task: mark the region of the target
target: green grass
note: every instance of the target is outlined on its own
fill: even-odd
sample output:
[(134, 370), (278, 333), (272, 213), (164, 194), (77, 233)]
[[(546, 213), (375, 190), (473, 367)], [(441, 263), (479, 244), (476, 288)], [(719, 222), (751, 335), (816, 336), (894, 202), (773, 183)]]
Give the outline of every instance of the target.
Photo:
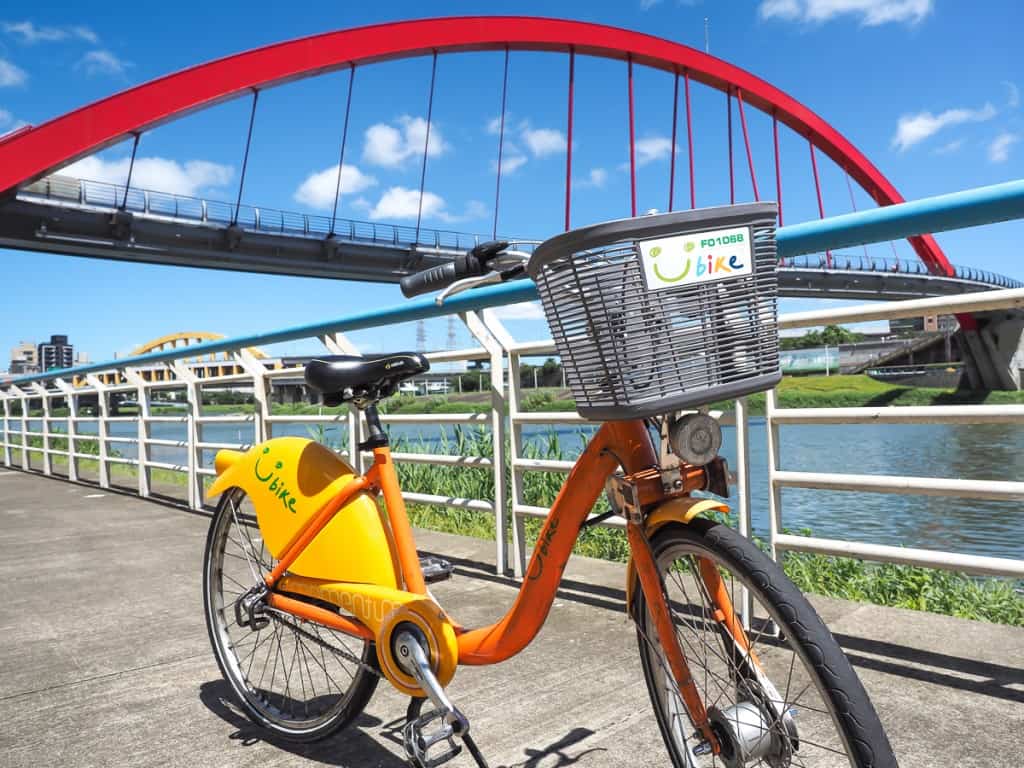
[[(802, 553), (788, 553), (783, 568), (801, 590), (827, 596), (938, 613), (1024, 627), (1024, 582), (1002, 579), (980, 579), (958, 573)], [(816, 407), (822, 405), (862, 405), (881, 396), (889, 398), (897, 388), (859, 376), (835, 376), (814, 379), (784, 379), (781, 399), (786, 407)], [(441, 496), (493, 501), (493, 477), (491, 468), (445, 467), (405, 462), (397, 466), (403, 488)], [(409, 514), (414, 526), (491, 540), (495, 537), (494, 515), (461, 509), (410, 504)], [(457, 455), (492, 457), (490, 432), (480, 427), (456, 427), (436, 449), (419, 440), (399, 439), (393, 444), (394, 451), (447, 453)], [(629, 550), (624, 534), (620, 530), (598, 527), (584, 531), (573, 550), (578, 554), (620, 562), (628, 560)], [(524, 501), (530, 505), (551, 506), (565, 477), (561, 473), (529, 472), (524, 477)], [(542, 442), (530, 441), (526, 457), (562, 460), (570, 453), (553, 430)], [(155, 469), (150, 471), (153, 482), (181, 486), (187, 482), (184, 473)], [(525, 521), (527, 547), (532, 547), (543, 522), (528, 517)], [(532, 405), (567, 410), (554, 394), (538, 396)], [(111, 470), (127, 483), (137, 478), (137, 468), (113, 464)], [(897, 398), (911, 398), (906, 404), (919, 404), (929, 391), (917, 390), (915, 394), (897, 393)], [(78, 439), (80, 452), (98, 453), (96, 440)], [(80, 470), (97, 470), (97, 460), (79, 459)], [(441, 398), (407, 398), (434, 401), (434, 408), (454, 405)], [(52, 437), (53, 446), (63, 450), (67, 443), (66, 438)], [(603, 496), (593, 511), (598, 513), (607, 509)], [(66, 467), (66, 460), (53, 456), (54, 467)], [(32, 437), (29, 446), (41, 447), (41, 438)], [(511, 484), (510, 472), (505, 472), (505, 488)], [(1002, 397), (1017, 393), (992, 393)], [(582, 433), (578, 436), (581, 446), (585, 438)]]

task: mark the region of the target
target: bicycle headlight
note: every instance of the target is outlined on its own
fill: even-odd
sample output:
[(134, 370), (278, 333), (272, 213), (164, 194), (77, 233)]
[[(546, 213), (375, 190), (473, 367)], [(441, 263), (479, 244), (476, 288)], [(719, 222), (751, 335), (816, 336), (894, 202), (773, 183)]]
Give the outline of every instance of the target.
[(722, 436), (720, 424), (707, 413), (692, 413), (676, 419), (670, 424), (668, 432), (669, 442), (677, 457), (693, 466), (705, 466), (717, 456), (722, 444)]

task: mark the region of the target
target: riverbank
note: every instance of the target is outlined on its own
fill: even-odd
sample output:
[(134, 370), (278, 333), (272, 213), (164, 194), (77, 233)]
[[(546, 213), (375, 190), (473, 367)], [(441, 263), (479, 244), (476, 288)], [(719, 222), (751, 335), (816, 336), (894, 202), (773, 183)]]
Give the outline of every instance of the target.
[[(831, 376), (784, 377), (777, 389), (777, 404), (784, 408), (861, 407), (989, 404), (1024, 404), (1024, 392), (978, 392), (950, 389), (903, 386), (875, 380), (865, 375), (835, 375)], [(397, 396), (382, 402), (382, 411), (389, 414), (484, 413), (490, 409), (490, 392), (479, 392), (437, 396)], [(552, 412), (575, 411), (575, 403), (568, 389), (557, 388), (540, 388), (523, 390), (522, 406), (525, 411)], [(276, 415), (299, 415), (338, 414), (339, 410), (303, 403), (293, 404), (274, 404), (271, 411)], [(203, 408), (204, 413), (224, 415), (236, 413), (247, 414), (252, 412), (252, 405), (208, 405)], [(764, 415), (765, 393), (756, 393), (748, 399), (752, 415)], [(733, 410), (732, 400), (711, 404), (712, 409)], [(154, 412), (172, 413), (181, 409), (166, 409), (156, 406)]]
[[(1024, 582), (998, 579), (979, 579), (960, 574), (903, 566), (868, 563), (852, 559), (792, 553), (786, 556), (784, 570), (802, 590), (823, 595), (1020, 626), (1024, 624)], [(398, 468), (404, 489), (447, 497), (493, 500), (492, 476), (490, 470), (470, 467), (440, 467), (415, 463), (399, 463)], [(496, 532), (493, 515), (465, 510), (413, 505), (408, 512), (413, 524), (423, 528), (493, 540)], [(449, 441), (427, 446), (415, 440), (396, 440), (395, 450), (490, 456), (492, 447), (488, 434), (472, 430), (459, 430)], [(579, 554), (622, 562), (629, 557), (628, 545), (621, 531), (598, 527), (585, 531), (574, 549)], [(559, 474), (534, 472), (524, 476), (525, 503), (547, 507), (553, 502), (563, 479)], [(176, 498), (184, 496), (186, 474), (156, 467), (151, 470), (151, 485)], [(555, 432), (544, 441), (529, 443), (528, 458), (569, 459)], [(129, 489), (137, 485), (137, 468), (119, 463), (111, 466), (113, 482)], [(96, 459), (79, 459), (79, 472), (93, 481), (99, 472)], [(538, 519), (525, 520), (528, 545), (532, 546), (542, 524)], [(79, 440), (78, 451), (95, 454), (96, 441)], [(65, 457), (53, 456), (54, 471), (66, 474), (67, 464)], [(64, 449), (66, 438), (54, 437), (55, 448)], [(602, 498), (594, 512), (603, 512), (605, 503)], [(34, 468), (39, 469), (39, 454), (34, 454)], [(40, 445), (40, 438), (30, 438), (30, 445)], [(15, 450), (13, 459), (20, 461), (20, 451)], [(809, 535), (809, 529), (794, 532)]]

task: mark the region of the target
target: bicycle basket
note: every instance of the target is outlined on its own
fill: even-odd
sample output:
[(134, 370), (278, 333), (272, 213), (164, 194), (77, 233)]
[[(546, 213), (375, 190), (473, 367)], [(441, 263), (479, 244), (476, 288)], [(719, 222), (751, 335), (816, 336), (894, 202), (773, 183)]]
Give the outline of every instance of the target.
[(544, 310), (580, 415), (598, 420), (630, 419), (657, 415), (772, 388), (780, 379), (778, 334), (775, 225), (776, 203), (755, 203), (624, 219), (581, 228), (550, 238), (536, 249), (526, 269), (537, 284)]

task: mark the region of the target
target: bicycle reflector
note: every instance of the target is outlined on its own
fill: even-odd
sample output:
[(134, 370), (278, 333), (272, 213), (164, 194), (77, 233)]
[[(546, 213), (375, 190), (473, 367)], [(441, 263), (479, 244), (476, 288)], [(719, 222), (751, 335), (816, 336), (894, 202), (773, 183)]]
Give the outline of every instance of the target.
[(781, 378), (777, 321), (777, 296), (775, 224), (777, 211), (776, 203), (756, 203), (638, 217), (602, 223), (556, 235), (537, 247), (526, 269), (537, 285), (551, 331), (580, 415), (595, 420), (633, 419), (661, 415), (772, 388)]

